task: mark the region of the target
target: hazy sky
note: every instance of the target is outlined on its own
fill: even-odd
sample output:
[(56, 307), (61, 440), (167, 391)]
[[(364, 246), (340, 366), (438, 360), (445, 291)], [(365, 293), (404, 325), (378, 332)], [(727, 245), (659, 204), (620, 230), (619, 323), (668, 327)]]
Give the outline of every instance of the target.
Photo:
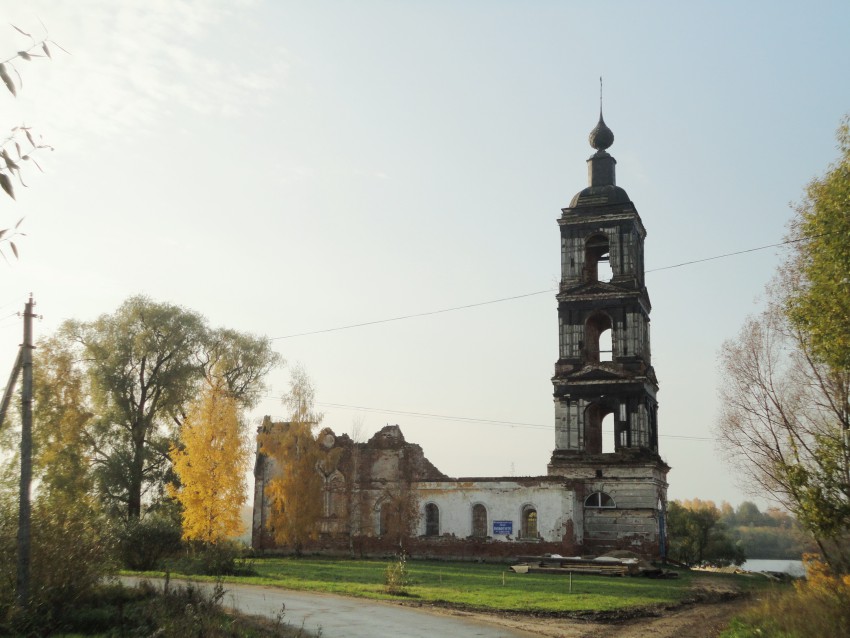
[[(543, 475), (554, 443), (551, 375), (557, 355), (556, 283), (559, 277), (559, 212), (586, 183), (587, 136), (598, 118), (598, 76), (605, 76), (604, 117), (614, 133), (619, 183), (634, 201), (647, 229), (646, 270), (780, 242), (805, 182), (821, 174), (836, 156), (834, 131), (849, 108), (850, 2), (556, 2), (552, 1), (338, 2), (147, 0), (1, 1), (5, 20), (39, 35), (43, 25), (70, 54), (16, 64), (24, 82), (18, 98), (0, 94), (4, 125), (31, 124), (57, 149), (40, 157), (46, 174), (30, 169), (15, 201), (1, 199), (0, 220), (8, 225), (25, 215), (20, 260), (6, 264), (0, 296), (0, 376), (12, 365), (20, 335), (19, 311), (31, 290), (43, 317), (35, 332), (45, 336), (66, 318), (90, 319), (113, 310), (130, 295), (143, 294), (200, 311), (212, 324), (267, 335), (288, 362), (302, 362), (313, 377), (327, 426), (347, 432), (359, 421), (365, 436), (393, 422), (444, 472), (453, 476)], [(740, 501), (748, 497), (715, 448), (717, 353), (722, 342), (736, 334), (783, 255), (770, 249), (650, 274), (653, 361), (659, 380), (660, 451), (670, 466), (670, 497)], [(545, 294), (402, 321), (298, 337), (291, 335), (549, 290)], [(273, 392), (253, 416), (284, 414), (279, 399), (289, 376), (284, 367), (269, 377)], [(1, 27), (0, 54), (5, 60), (27, 43), (12, 27)]]

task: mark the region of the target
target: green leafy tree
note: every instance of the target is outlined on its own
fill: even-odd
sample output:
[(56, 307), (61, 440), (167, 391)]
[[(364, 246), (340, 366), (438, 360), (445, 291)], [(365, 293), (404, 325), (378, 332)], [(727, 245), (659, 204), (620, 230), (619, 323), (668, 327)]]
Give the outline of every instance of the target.
[(669, 543), (668, 554), (670, 558), (689, 566), (700, 565), (706, 563), (717, 565), (740, 564), (746, 559), (742, 548), (733, 541), (720, 521), (721, 514), (713, 502), (695, 499), (691, 501), (671, 501), (668, 506), (668, 531)]
[(718, 430), (724, 451), (761, 494), (771, 496), (787, 508), (816, 540), (831, 568), (841, 572), (850, 572), (850, 241), (850, 120), (844, 119), (838, 133), (840, 157), (823, 178), (812, 181), (790, 227), (794, 250), (769, 288), (768, 306), (760, 315), (748, 318), (738, 337), (725, 343), (721, 351), (722, 384), (720, 391), (722, 411)]
[(792, 280), (794, 284), (788, 295), (789, 319), (806, 341), (808, 351), (815, 357), (829, 365), (834, 370), (850, 371), (850, 139), (850, 116), (845, 116), (837, 132), (839, 158), (820, 179), (815, 179), (807, 185), (805, 199), (797, 208), (797, 215), (791, 225), (790, 239), (796, 240), (795, 251), (789, 266), (796, 275)]
[(125, 302), (114, 314), (104, 315), (90, 323), (69, 322), (63, 330), (80, 343), (88, 366), (96, 417), (94, 428), (98, 467), (97, 476), (101, 491), (113, 504), (125, 507), (128, 519), (141, 517), (143, 498), (149, 490), (162, 486), (169, 466), (168, 449), (174, 430), (174, 421), (197, 392), (200, 375), (197, 355), (205, 336), (206, 324), (199, 314), (174, 305), (153, 302), (143, 297), (134, 297)]
[(204, 380), (216, 369), (232, 399), (241, 407), (253, 406), (261, 392), (263, 377), (281, 358), (271, 350), (268, 340), (225, 330), (211, 330), (200, 314), (175, 305), (160, 303), (141, 296), (128, 299), (113, 314), (106, 314), (91, 322), (70, 321), (63, 324), (57, 336), (80, 364), (85, 376), (87, 409), (92, 415), (86, 429), (97, 490), (112, 512), (121, 513), (128, 519), (139, 519), (144, 503), (153, 504), (163, 498), (172, 467), (168, 452), (190, 405), (204, 386)]

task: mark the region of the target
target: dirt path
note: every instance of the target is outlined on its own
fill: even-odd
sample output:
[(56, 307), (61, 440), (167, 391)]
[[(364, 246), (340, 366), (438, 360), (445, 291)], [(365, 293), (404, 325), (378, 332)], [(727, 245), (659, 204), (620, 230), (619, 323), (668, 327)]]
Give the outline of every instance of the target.
[(738, 592), (722, 581), (713, 582), (704, 580), (701, 584), (702, 591), (694, 592), (707, 601), (689, 604), (673, 609), (661, 609), (654, 615), (614, 622), (601, 622), (589, 620), (538, 618), (511, 614), (499, 615), (481, 614), (449, 610), (443, 610), (436, 613), (488, 621), (503, 626), (507, 629), (531, 632), (549, 638), (710, 638), (718, 636), (727, 626), (732, 617), (741, 612), (747, 603), (746, 599), (734, 597)]
[(439, 613), (471, 619), (476, 618), (503, 626), (509, 630), (530, 632), (549, 638), (691, 638), (716, 637), (725, 628), (732, 617), (741, 611), (746, 604), (742, 599), (715, 603), (699, 603), (661, 612), (657, 616), (634, 619), (613, 623), (567, 619), (539, 619), (520, 616), (500, 616), (482, 615), (464, 612), (443, 611)]

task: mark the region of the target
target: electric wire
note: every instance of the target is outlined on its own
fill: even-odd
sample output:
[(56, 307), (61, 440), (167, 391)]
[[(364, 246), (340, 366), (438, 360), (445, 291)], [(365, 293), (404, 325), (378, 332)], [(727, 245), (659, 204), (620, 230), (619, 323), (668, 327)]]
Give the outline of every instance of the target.
[[(354, 410), (358, 411), (433, 419), (464, 423), (496, 425), (506, 427), (551, 430), (554, 426), (544, 424), (471, 417), (392, 409), (327, 402), (320, 402), (316, 401), (315, 405), (326, 408)], [(667, 435), (659, 434), (659, 438), (669, 438), (702, 441), (714, 441), (714, 438), (683, 435)], [(266, 398), (283, 399), (283, 397), (268, 394)]]
[[(345, 409), (408, 416), (418, 418), (427, 418), (457, 422), (489, 424), (517, 428), (551, 429), (551, 425), (489, 419), (389, 409), (324, 402), (316, 402), (317, 405), (330, 408)], [(544, 290), (442, 309), (417, 313), (324, 329), (305, 332), (273, 338), (270, 340), (278, 340), (331, 332), (445, 313), (525, 298), (558, 291), (556, 288)], [(662, 271), (778, 247), (807, 240), (812, 238), (797, 238), (771, 244), (680, 263), (646, 270), (646, 273)], [(713, 437), (702, 437), (683, 435), (669, 435), (659, 434), (659, 438), (702, 441), (715, 441)], [(824, 233), (815, 237), (820, 237), (829, 233)]]
[[(291, 334), (270, 338), (270, 341), (280, 340), (340, 331), (362, 327), (457, 311), (550, 293), (558, 291), (557, 287), (528, 293), (430, 311), (422, 312), (334, 327)], [(812, 237), (792, 239), (776, 243), (713, 256), (646, 270), (646, 273), (658, 272), (754, 252), (782, 246), (824, 236), (830, 232)]]

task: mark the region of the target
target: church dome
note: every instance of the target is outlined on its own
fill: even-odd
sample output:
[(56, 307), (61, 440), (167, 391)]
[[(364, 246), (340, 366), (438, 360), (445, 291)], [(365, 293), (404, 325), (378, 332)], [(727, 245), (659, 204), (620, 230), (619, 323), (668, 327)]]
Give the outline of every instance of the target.
[(614, 135), (610, 128), (605, 123), (601, 111), (599, 121), (589, 135), (589, 142), (592, 148), (601, 151), (608, 149), (614, 143)]

